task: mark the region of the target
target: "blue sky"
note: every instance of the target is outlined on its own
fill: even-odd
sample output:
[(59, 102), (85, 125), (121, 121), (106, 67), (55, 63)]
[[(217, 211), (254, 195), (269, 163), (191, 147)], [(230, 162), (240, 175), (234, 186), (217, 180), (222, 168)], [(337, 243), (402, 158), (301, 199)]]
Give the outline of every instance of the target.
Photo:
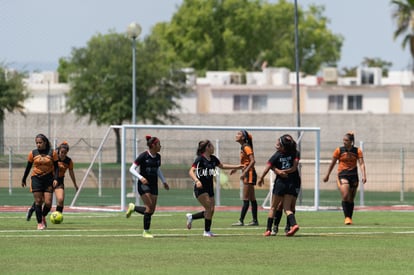
[[(70, 55), (72, 47), (84, 47), (89, 39), (97, 33), (106, 33), (110, 30), (124, 32), (130, 22), (136, 21), (143, 27), (142, 37), (148, 34), (153, 26), (158, 22), (170, 20), (181, 0), (73, 0), (69, 1), (55, 0), (0, 0), (0, 36), (3, 40), (0, 44), (0, 62), (16, 67), (24, 65), (26, 69), (35, 69), (33, 64), (43, 64), (41, 69), (56, 69), (58, 58)], [(393, 70), (409, 69), (411, 63), (408, 49), (402, 51), (401, 40), (393, 41), (394, 24), (391, 18), (391, 0), (297, 0), (298, 5), (306, 8), (311, 3), (325, 6), (325, 15), (331, 20), (329, 27), (334, 33), (343, 35), (345, 40), (342, 50), (342, 57), (339, 63), (339, 67), (350, 67), (359, 65), (365, 57), (377, 57), (393, 63)]]

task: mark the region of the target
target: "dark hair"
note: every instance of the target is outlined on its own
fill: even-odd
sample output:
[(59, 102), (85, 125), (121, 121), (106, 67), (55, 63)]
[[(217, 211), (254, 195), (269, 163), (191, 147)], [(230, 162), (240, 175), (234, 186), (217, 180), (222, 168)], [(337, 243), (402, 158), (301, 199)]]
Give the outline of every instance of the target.
[(39, 138), (43, 140), (43, 141), (46, 145), (46, 151), (49, 151), (51, 147), (51, 145), (47, 137), (43, 134), (39, 134), (37, 135), (36, 135), (35, 139)]
[(296, 152), (297, 148), (296, 143), (292, 136), (288, 134), (284, 134), (286, 135), (282, 135), (279, 139), (280, 144), (283, 148), (285, 152), (289, 153), (293, 153)]
[(355, 141), (354, 133), (351, 131), (345, 134), (345, 135), (351, 142), (353, 146)]
[(198, 157), (199, 156), (203, 154), (205, 152), (208, 145), (212, 143), (208, 140), (201, 140), (203, 141), (199, 141), (197, 151), (196, 153)]
[(157, 137), (153, 137), (148, 135), (146, 136), (147, 144), (148, 148), (151, 148), (155, 143), (159, 142), (159, 139)]
[(245, 141), (253, 150), (253, 146), (252, 135), (245, 130), (243, 130), (245, 129), (241, 130), (241, 132), (243, 135)]
[(69, 144), (65, 141), (64, 141), (57, 147), (57, 151), (60, 152), (60, 149), (64, 148), (64, 150), (65, 148), (68, 153), (69, 151)]

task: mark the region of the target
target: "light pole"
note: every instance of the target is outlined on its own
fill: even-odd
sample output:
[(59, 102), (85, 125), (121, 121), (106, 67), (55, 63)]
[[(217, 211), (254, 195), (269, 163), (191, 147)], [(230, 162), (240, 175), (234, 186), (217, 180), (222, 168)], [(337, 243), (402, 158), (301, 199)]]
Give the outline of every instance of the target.
[[(128, 25), (127, 32), (128, 37), (132, 40), (132, 120), (132, 124), (136, 124), (136, 40), (140, 34), (141, 32), (141, 27), (138, 23), (133, 22)], [(137, 155), (136, 140), (136, 131), (134, 128), (133, 133), (133, 159), (134, 161)]]

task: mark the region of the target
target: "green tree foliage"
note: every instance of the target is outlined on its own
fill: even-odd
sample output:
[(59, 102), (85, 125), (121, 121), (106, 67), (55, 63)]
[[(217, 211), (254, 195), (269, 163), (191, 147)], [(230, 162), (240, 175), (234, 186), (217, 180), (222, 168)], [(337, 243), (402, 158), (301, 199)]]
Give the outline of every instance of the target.
[[(402, 46), (404, 50), (408, 43), (409, 44), (411, 56), (414, 60), (414, 0), (393, 0), (391, 2), (394, 8), (393, 13), (392, 11), (392, 16), (396, 22), (397, 28), (394, 32), (394, 39), (401, 37), (403, 37)], [(412, 69), (414, 72), (414, 63)]]
[(365, 57), (362, 63), (363, 66), (370, 67), (377, 67), (382, 69), (382, 75), (384, 76), (388, 76), (388, 74), (389, 70), (392, 65), (392, 62), (387, 61), (383, 60), (380, 58), (371, 58)]
[[(211, 70), (260, 70), (264, 62), (273, 67), (285, 67), (295, 70), (294, 19), (294, 5), (285, 0), (281, 0), (277, 3), (273, 4), (260, 0), (185, 0), (174, 15), (170, 23), (163, 23), (162, 34), (169, 45), (173, 48), (179, 59), (200, 72)], [(323, 14), (324, 8), (320, 6), (311, 6), (308, 12), (299, 8), (298, 16), (299, 24), (298, 30), (299, 34), (300, 61), (301, 71), (310, 74), (315, 74), (323, 64), (334, 64), (339, 60), (343, 37), (333, 34), (327, 27), (328, 20)]]
[[(132, 113), (132, 53), (131, 40), (124, 35), (111, 32), (107, 34), (97, 34), (89, 40), (86, 47), (73, 49), (69, 58), (59, 60), (59, 71), (69, 82), (71, 86), (67, 101), (68, 110), (73, 111), (79, 116), (89, 116), (89, 122), (95, 122), (99, 125), (119, 125), (126, 121), (131, 121)], [(136, 46), (136, 109), (137, 121), (161, 124), (167, 121), (173, 121), (177, 119), (170, 111), (180, 108), (176, 102), (187, 90), (184, 73), (165, 63), (165, 52), (161, 51), (157, 39), (149, 37), (143, 43), (138, 42)], [(114, 129), (117, 138), (116, 143), (118, 151), (116, 162), (120, 162), (120, 136), (119, 129)]]
[(0, 154), (3, 155), (4, 153), (4, 124), (5, 114), (7, 110), (9, 112), (18, 111), (23, 114), (24, 108), (23, 103), (30, 95), (28, 91), (27, 92), (23, 83), (23, 74), (16, 71), (11, 71), (7, 69), (3, 64), (0, 68)]

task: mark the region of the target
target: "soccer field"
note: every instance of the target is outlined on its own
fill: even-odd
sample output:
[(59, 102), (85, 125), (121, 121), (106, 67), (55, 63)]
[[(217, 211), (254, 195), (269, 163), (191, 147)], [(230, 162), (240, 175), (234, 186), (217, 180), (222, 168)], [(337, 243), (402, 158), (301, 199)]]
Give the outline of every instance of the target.
[[(122, 212), (100, 212), (64, 213), (64, 222), (58, 225), (49, 223), (47, 230), (37, 231), (34, 217), (27, 223), (24, 212), (0, 212), (0, 241), (1, 247), (0, 262), (2, 274), (161, 274), (356, 274), (410, 274), (414, 268), (414, 212), (375, 211), (371, 212), (357, 211), (354, 216), (354, 225), (344, 226), (341, 211), (298, 212), (296, 217), (301, 228), (294, 237), (285, 237), (281, 231), (276, 237), (264, 237), (266, 218), (266, 211), (261, 210), (259, 214), (260, 227), (232, 227), (231, 224), (237, 220), (239, 212), (215, 212), (212, 229), (218, 236), (211, 238), (202, 237), (203, 220), (195, 220), (191, 230), (186, 229), (185, 212), (158, 212), (153, 216), (151, 230), (155, 237), (151, 239), (142, 238), (142, 216), (135, 213), (128, 220)], [(285, 221), (283, 217), (280, 230), (283, 231)]]

